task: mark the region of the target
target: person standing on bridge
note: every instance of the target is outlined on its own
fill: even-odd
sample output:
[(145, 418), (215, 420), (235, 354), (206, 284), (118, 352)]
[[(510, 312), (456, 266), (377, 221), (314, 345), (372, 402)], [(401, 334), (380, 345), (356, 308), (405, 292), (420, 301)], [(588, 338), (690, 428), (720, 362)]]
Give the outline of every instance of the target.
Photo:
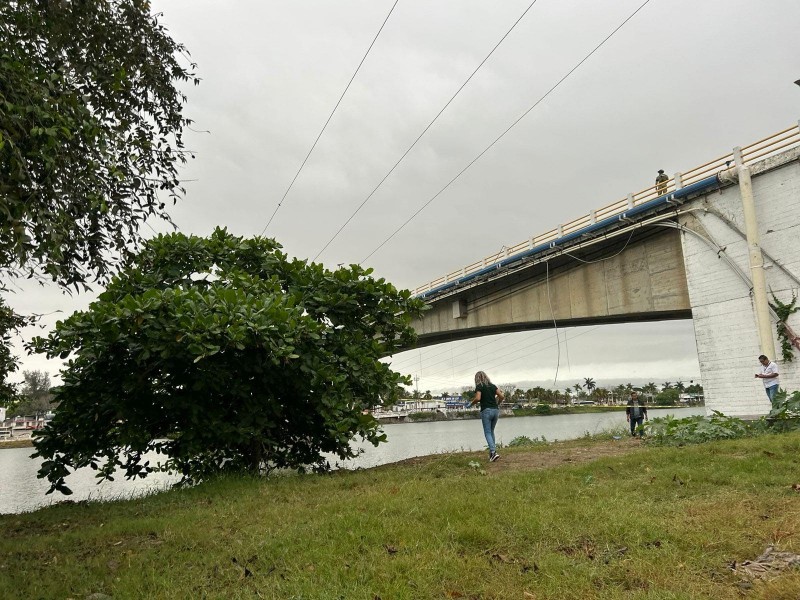
[(765, 355), (760, 355), (758, 359), (762, 366), (761, 372), (755, 374), (755, 378), (762, 379), (767, 396), (774, 409), (774, 402), (775, 396), (779, 388), (779, 372), (776, 363), (772, 361)]
[(475, 395), (472, 401), (472, 405), (480, 403), (480, 412), (483, 429), (489, 451), (489, 461), (494, 462), (500, 457), (497, 453), (494, 432), (500, 414), (498, 400), (502, 401), (504, 397), (502, 390), (498, 389), (490, 380), (484, 371), (478, 371), (475, 375)]
[(637, 391), (632, 391), (626, 409), (626, 418), (630, 425), (631, 435), (635, 437), (637, 429), (641, 438), (643, 434), (643, 429), (641, 429), (644, 420), (647, 420), (647, 408), (640, 402)]
[(657, 197), (666, 194), (667, 190), (667, 184), (669, 177), (665, 173), (663, 169), (660, 169), (657, 176), (655, 180)]

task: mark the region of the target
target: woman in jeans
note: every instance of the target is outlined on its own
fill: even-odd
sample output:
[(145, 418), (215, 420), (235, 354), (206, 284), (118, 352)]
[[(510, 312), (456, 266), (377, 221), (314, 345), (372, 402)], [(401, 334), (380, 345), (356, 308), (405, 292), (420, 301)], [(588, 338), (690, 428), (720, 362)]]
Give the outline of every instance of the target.
[(496, 452), (496, 447), (494, 434), (494, 430), (500, 414), (498, 400), (502, 401), (504, 397), (503, 392), (494, 385), (484, 371), (478, 371), (475, 376), (475, 395), (472, 401), (472, 405), (480, 403), (480, 413), (485, 437), (488, 445), (489, 453), (489, 461), (494, 462), (500, 457)]

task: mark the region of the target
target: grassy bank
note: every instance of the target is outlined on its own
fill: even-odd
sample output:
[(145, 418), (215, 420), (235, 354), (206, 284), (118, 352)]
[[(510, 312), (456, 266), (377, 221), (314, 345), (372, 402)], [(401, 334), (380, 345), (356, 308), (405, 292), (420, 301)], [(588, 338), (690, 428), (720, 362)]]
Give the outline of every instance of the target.
[(24, 439), (18, 439), (6, 440), (0, 441), (0, 450), (8, 448), (17, 448), (28, 447), (33, 448), (33, 442), (29, 437)]
[(0, 598), (83, 598), (98, 591), (117, 598), (399, 599), (628, 598), (640, 599), (755, 598), (784, 599), (800, 597), (800, 571), (779, 571), (771, 581), (752, 580), (728, 567), (758, 557), (770, 543), (788, 551), (800, 551), (800, 494), (791, 487), (799, 481), (800, 434), (794, 433), (676, 448), (647, 448), (628, 438), (618, 441), (577, 441), (503, 450), (501, 461), (487, 465), (483, 453), (437, 456), (369, 470), (320, 476), (288, 476), (266, 481), (227, 479), (143, 499), (115, 503), (60, 505), (29, 514), (0, 516)]

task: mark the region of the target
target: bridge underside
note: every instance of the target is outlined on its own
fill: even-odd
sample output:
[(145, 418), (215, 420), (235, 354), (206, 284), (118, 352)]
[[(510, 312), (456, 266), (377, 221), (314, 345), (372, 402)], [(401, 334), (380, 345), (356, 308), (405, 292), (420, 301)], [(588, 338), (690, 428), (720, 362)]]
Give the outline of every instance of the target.
[(691, 318), (692, 314), (689, 298), (680, 235), (677, 230), (653, 226), (639, 229), (597, 245), (552, 257), (546, 262), (534, 263), (494, 279), (490, 276), (432, 301), (423, 318), (412, 323), (419, 336), (417, 347), (498, 333), (572, 326)]

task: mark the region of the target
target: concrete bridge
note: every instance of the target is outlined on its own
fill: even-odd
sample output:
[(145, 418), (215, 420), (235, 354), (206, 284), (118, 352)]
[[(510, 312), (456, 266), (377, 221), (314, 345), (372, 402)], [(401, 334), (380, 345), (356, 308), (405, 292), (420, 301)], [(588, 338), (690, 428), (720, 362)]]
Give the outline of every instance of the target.
[(415, 290), (431, 308), (415, 325), (421, 346), (503, 332), (594, 324), (693, 318), (707, 411), (718, 410), (731, 416), (755, 416), (770, 411), (761, 380), (753, 378), (759, 353), (775, 359), (781, 370), (781, 388), (800, 390), (800, 346), (793, 329), (800, 329), (800, 312), (790, 317), (785, 329), (796, 361), (783, 360), (772, 293), (783, 303), (790, 303), (800, 288), (800, 123), (793, 127), (683, 173), (677, 173), (663, 186), (654, 186), (451, 273)]

